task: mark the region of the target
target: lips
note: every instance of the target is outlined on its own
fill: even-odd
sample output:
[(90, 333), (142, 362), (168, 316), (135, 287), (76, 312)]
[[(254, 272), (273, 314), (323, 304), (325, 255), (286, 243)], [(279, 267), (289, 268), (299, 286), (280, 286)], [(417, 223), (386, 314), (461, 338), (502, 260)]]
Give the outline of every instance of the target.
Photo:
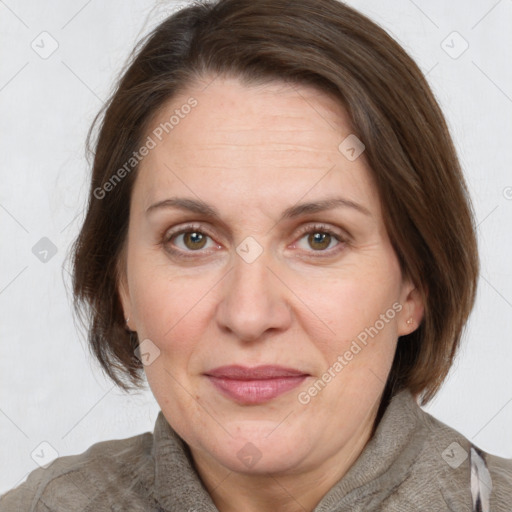
[(251, 368), (238, 365), (233, 365), (231, 366), (223, 366), (207, 372), (206, 375), (221, 378), (241, 380), (259, 380), (286, 377), (296, 377), (302, 375), (306, 375), (305, 373), (296, 369), (272, 365), (259, 366)]
[(254, 367), (251, 368), (237, 365), (220, 367), (205, 373), (213, 386), (225, 396), (241, 404), (260, 404), (271, 400), (299, 386), (309, 375), (297, 369), (271, 365)]

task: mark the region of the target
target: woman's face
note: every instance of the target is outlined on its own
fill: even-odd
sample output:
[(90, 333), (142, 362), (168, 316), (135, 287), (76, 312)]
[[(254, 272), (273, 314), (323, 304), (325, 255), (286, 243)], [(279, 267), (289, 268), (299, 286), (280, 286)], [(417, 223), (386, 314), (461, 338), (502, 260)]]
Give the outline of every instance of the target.
[[(246, 87), (235, 79), (217, 79), (188, 89), (161, 110), (144, 140), (149, 152), (142, 160), (132, 195), (126, 257), (127, 276), (119, 291), (130, 328), (138, 332), (148, 382), (168, 422), (191, 447), (195, 460), (204, 466), (222, 465), (232, 471), (247, 473), (295, 473), (319, 466), (340, 457), (356, 458), (368, 439), (394, 355), (398, 336), (414, 331), (423, 312), (414, 287), (402, 278), (398, 262), (385, 230), (377, 192), (358, 141), (352, 137), (340, 145), (352, 133), (346, 114), (336, 101), (311, 87), (278, 84)], [(259, 372), (250, 372), (260, 366), (272, 366)]]

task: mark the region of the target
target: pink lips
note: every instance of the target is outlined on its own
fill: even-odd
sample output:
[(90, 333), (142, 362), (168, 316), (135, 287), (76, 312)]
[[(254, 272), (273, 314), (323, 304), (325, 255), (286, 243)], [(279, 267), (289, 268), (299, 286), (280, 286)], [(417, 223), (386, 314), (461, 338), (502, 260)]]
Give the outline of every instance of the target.
[(209, 371), (205, 374), (216, 388), (231, 399), (243, 404), (257, 404), (266, 402), (296, 387), (309, 375), (295, 369), (269, 365), (250, 368), (236, 365), (237, 366), (225, 366)]

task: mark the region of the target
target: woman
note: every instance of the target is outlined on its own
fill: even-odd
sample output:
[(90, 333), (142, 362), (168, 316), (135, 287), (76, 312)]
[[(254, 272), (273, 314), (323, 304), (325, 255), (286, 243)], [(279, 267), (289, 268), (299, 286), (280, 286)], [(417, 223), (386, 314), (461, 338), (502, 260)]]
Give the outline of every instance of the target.
[(109, 376), (125, 391), (142, 384), (144, 374), (161, 409), (153, 433), (98, 443), (82, 454), (55, 460), (48, 468), (33, 471), (25, 483), (3, 496), (0, 510), (239, 511), (311, 511), (510, 510), (512, 502), (512, 461), (487, 454), (459, 433), (421, 410), (440, 389), (458, 350), (463, 329), (474, 302), (478, 271), (476, 236), (468, 193), (443, 116), (421, 72), (396, 42), (365, 17), (336, 0), (223, 0), (183, 9), (158, 26), (135, 56), (106, 108), (97, 140), (87, 216), (74, 248), (74, 289), (77, 311), (88, 319), (90, 347)]

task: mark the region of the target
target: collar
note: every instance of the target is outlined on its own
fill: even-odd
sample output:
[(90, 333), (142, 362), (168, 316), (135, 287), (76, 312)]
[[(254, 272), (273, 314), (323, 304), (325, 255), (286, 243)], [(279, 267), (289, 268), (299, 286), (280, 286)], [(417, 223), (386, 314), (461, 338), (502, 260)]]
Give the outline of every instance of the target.
[[(372, 510), (406, 479), (407, 473), (422, 449), (429, 429), (420, 428), (423, 412), (409, 390), (403, 390), (392, 398), (373, 435), (356, 461), (340, 481), (336, 483), (320, 501), (313, 512), (334, 512), (338, 510), (350, 510), (350, 504), (367, 503), (363, 510)], [(172, 428), (160, 411), (157, 418), (154, 431), (153, 456), (155, 463), (155, 497), (166, 512), (190, 510), (200, 510), (206, 512), (219, 512), (212, 500), (195, 469), (190, 450), (187, 445)]]

